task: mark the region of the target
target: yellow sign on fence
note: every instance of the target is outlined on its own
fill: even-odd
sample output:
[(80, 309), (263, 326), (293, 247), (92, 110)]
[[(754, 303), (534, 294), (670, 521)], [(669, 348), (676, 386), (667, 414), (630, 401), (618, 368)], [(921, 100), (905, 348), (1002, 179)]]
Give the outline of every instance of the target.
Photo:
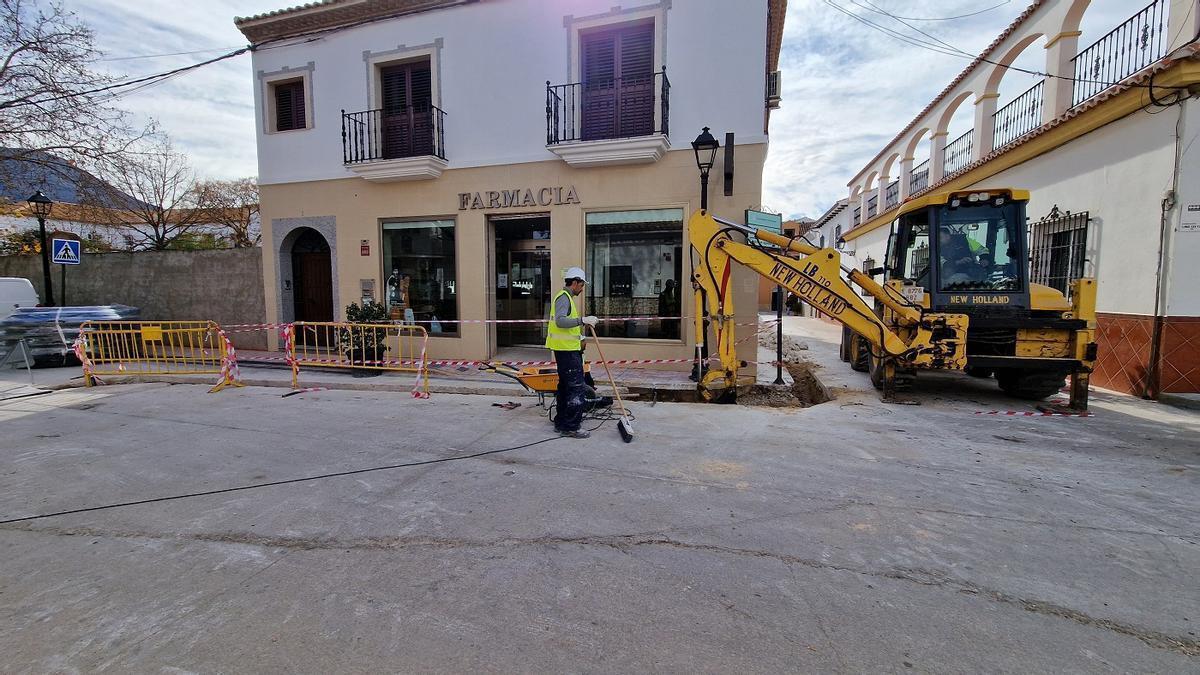
[(182, 374), (219, 374), (222, 378), (211, 391), (218, 391), (228, 385), (242, 386), (236, 376), (237, 366), (233, 347), (217, 324), (210, 321), (168, 321), (152, 322), (130, 321), (87, 321), (82, 324), (75, 351), (83, 366), (86, 386), (93, 386), (97, 376), (177, 375)]
[(377, 370), (414, 373), (417, 379), (414, 392), (428, 393), (428, 368), (426, 364), (427, 332), (423, 327), (411, 325), (297, 321), (285, 328), (286, 350), (293, 373), (293, 388), (298, 388), (300, 366)]

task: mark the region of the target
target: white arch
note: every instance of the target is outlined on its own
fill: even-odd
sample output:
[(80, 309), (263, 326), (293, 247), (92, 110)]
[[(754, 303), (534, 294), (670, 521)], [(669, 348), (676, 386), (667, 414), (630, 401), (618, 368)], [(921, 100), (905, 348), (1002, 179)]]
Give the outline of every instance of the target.
[(936, 126), (936, 133), (944, 133), (948, 132), (948, 126), (961, 105), (966, 100), (976, 93), (973, 91), (964, 91), (955, 96), (946, 106), (938, 119)]

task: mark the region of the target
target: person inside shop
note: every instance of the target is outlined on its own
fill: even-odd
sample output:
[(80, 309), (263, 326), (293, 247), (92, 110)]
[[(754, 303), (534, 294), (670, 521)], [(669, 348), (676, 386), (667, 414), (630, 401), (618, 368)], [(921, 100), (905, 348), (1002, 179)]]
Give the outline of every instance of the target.
[(680, 307), (680, 299), (676, 287), (676, 282), (672, 279), (667, 279), (663, 290), (658, 297), (658, 313), (660, 324), (660, 337), (670, 339), (677, 339), (679, 335), (679, 321), (674, 319), (664, 319), (660, 317), (674, 317), (679, 315)]
[(583, 416), (588, 406), (588, 387), (584, 378), (583, 358), (582, 325), (594, 326), (599, 322), (596, 316), (581, 316), (575, 298), (581, 294), (587, 282), (584, 270), (578, 267), (570, 267), (565, 274), (564, 287), (553, 297), (547, 329), (546, 347), (553, 351), (557, 367), (558, 383), (556, 398), (555, 428), (561, 435), (573, 438), (588, 438), (591, 433), (581, 428)]

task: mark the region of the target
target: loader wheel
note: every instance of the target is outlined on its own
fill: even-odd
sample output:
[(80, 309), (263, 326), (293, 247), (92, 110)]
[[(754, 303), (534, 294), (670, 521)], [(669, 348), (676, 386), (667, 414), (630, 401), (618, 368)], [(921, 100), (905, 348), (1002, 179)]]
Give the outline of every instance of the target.
[(965, 372), (968, 376), (978, 378), (990, 378), (993, 374), (993, 369), (982, 367), (966, 367)]
[[(882, 359), (875, 357), (873, 353), (867, 350), (868, 370), (872, 384), (878, 390), (882, 391), (884, 383), (883, 378), (883, 363)], [(905, 391), (911, 388), (916, 374), (910, 369), (903, 369), (897, 364), (896, 371), (896, 391)]]
[(853, 337), (853, 334), (847, 326), (843, 326), (842, 331), (841, 341), (839, 345), (839, 358), (844, 362), (850, 362), (850, 342)]
[(858, 372), (869, 372), (868, 354), (871, 347), (866, 340), (856, 334), (852, 334), (851, 337), (849, 353), (849, 361), (851, 369)]
[(1066, 385), (1066, 374), (1054, 372), (1014, 370), (997, 370), (996, 376), (1000, 389), (1010, 396), (1017, 398), (1029, 400), (1043, 400), (1059, 392)]

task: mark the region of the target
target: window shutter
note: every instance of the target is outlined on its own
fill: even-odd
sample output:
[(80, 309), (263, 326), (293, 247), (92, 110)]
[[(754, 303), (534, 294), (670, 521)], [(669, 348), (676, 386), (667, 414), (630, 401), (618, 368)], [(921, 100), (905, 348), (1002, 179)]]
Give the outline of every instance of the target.
[(306, 128), (304, 85), (302, 80), (275, 85), (274, 89), (276, 110), (276, 131), (285, 131)]
[(654, 23), (639, 23), (608, 30), (582, 34), (581, 40), (582, 106), (583, 140), (616, 138), (649, 134), (654, 130)]
[(385, 114), (397, 114), (409, 106), (408, 95), (407, 68), (403, 66), (394, 66), (381, 69), (382, 106)]
[(385, 67), (380, 71), (382, 96), (383, 136), (383, 157), (394, 158), (431, 154), (433, 141), (431, 68), (428, 60)]
[(620, 78), (625, 79), (631, 79), (648, 77), (653, 73), (654, 59), (654, 24), (640, 24), (620, 31)]

